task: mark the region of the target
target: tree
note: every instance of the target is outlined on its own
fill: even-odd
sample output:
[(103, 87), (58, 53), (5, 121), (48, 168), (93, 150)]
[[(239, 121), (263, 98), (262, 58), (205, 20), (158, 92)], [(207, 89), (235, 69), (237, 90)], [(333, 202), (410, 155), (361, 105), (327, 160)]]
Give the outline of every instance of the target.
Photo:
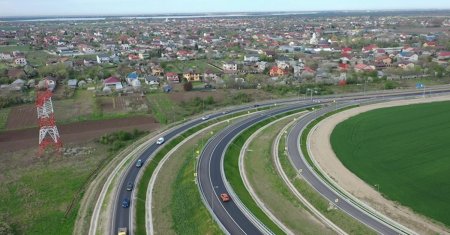
[(193, 88), (192, 82), (185, 82), (183, 85), (184, 92), (185, 91), (191, 91)]
[(0, 221), (0, 234), (3, 235), (14, 235), (13, 230), (10, 225), (3, 221)]

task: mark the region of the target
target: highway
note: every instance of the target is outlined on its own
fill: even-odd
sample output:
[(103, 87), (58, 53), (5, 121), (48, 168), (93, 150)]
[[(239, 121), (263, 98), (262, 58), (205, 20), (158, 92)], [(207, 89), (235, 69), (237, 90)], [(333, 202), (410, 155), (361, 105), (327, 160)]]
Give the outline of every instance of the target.
[[(217, 195), (227, 191), (224, 185), (222, 172), (223, 168), (222, 163), (222, 154), (225, 148), (232, 138), (246, 128), (273, 115), (307, 106), (309, 105), (298, 101), (298, 99), (276, 100), (260, 106), (269, 105), (276, 103), (287, 103), (296, 101), (297, 105), (287, 107), (275, 110), (265, 111), (265, 115), (253, 115), (247, 119), (229, 127), (217, 135), (223, 138), (217, 136), (208, 143), (203, 152), (207, 156), (208, 150), (211, 158), (205, 157), (201, 157), (199, 161), (198, 170), (198, 179), (203, 195), (209, 206), (217, 216), (226, 230), (234, 234), (241, 234), (245, 233), (250, 234), (259, 230), (249, 221), (237, 207), (232, 200), (224, 206), (218, 199)], [(131, 181), (136, 186), (136, 178), (141, 168), (136, 168), (134, 162), (122, 177), (117, 192), (115, 196), (113, 214), (111, 223), (111, 230), (113, 234), (117, 234), (119, 227), (129, 227), (133, 223), (129, 208), (122, 208), (121, 203), (124, 198), (130, 198), (132, 205), (134, 202), (132, 196), (132, 192), (126, 190), (126, 184)], [(199, 118), (187, 122), (167, 132), (164, 137), (166, 142), (189, 129), (206, 121)], [(145, 164), (160, 146), (155, 143), (147, 148), (139, 158), (143, 160)], [(416, 91), (406, 94), (374, 94), (373, 97), (397, 97), (422, 95), (422, 91)], [(255, 107), (241, 106), (229, 112), (231, 113), (254, 108)], [(319, 99), (357, 99), (352, 96), (347, 95), (341, 98), (328, 97)], [(437, 91), (430, 90), (426, 92), (441, 93), (448, 92), (450, 88), (445, 88)], [(221, 113), (210, 115), (210, 119), (225, 115)], [(371, 95), (362, 96), (359, 94), (355, 96), (361, 99), (368, 99)], [(235, 221), (238, 221), (239, 227)], [(214, 144), (215, 147), (211, 149)]]
[(306, 160), (299, 149), (299, 137), (303, 129), (313, 120), (322, 115), (334, 110), (336, 108), (331, 106), (326, 108), (313, 112), (303, 117), (293, 128), (288, 134), (287, 143), (287, 150), (292, 163), (304, 179), (324, 197), (336, 205), (336, 207), (344, 211), (353, 217), (372, 228), (379, 233), (384, 234), (399, 234), (399, 231), (374, 218), (358, 208), (348, 201), (348, 199), (342, 196), (326, 185), (314, 171), (310, 167)]
[[(122, 177), (114, 200), (112, 221), (110, 221), (111, 230), (113, 234), (117, 234), (119, 228), (124, 227), (130, 228), (130, 225), (133, 224), (130, 206), (129, 208), (122, 208), (122, 202), (124, 198), (129, 198), (131, 204), (133, 204), (132, 191), (127, 191), (126, 186), (128, 182), (132, 182), (135, 187), (137, 183), (136, 178), (140, 170), (145, 168), (144, 167), (138, 168), (135, 166), (136, 160), (131, 164)], [(167, 142), (191, 128), (215, 118), (226, 115), (223, 113), (216, 113), (209, 116), (208, 120), (203, 120), (199, 118), (189, 121), (178, 126), (167, 132), (164, 136), (166, 142)], [(144, 163), (148, 162), (161, 145), (153, 143), (140, 155), (138, 159), (142, 159)], [(245, 110), (256, 109), (252, 106), (247, 105), (245, 106), (241, 106), (227, 112), (227, 114), (239, 112)], [(259, 106), (262, 107), (271, 105), (273, 103), (266, 103)], [(293, 102), (290, 100), (285, 100), (284, 102)], [(129, 234), (133, 234), (132, 230)]]
[[(225, 129), (212, 138), (204, 148), (198, 163), (197, 178), (204, 202), (208, 205), (210, 212), (214, 214), (215, 218), (220, 224), (220, 226), (230, 234), (263, 234), (265, 230), (259, 226), (244, 212), (232, 201), (225, 203), (221, 202), (220, 197), (221, 192), (230, 194), (229, 190), (226, 186), (226, 180), (223, 171), (223, 161), (224, 153), (227, 147), (237, 135), (247, 128), (256, 123), (262, 121), (270, 116), (296, 109), (303, 108), (317, 104), (318, 103), (300, 104), (286, 107), (282, 109), (268, 111), (262, 116), (256, 114)], [(333, 105), (323, 109), (313, 112), (301, 119), (290, 133), (288, 143), (288, 151), (292, 158), (296, 169), (302, 169), (302, 174), (311, 185), (325, 197), (334, 202), (338, 199), (336, 203), (337, 207), (346, 212), (358, 220), (382, 234), (398, 234), (402, 232), (382, 222), (363, 211), (326, 186), (307, 166), (304, 159), (300, 156), (298, 142), (299, 134), (298, 130), (300, 130), (311, 121), (319, 116), (343, 106), (354, 104), (365, 101), (369, 99), (379, 100), (407, 98), (421, 95), (422, 91), (414, 91), (398, 94), (387, 94), (362, 97), (355, 98), (347, 96), (337, 100), (343, 100), (337, 106)], [(448, 88), (431, 92), (435, 95), (449, 92)]]
[(226, 186), (223, 170), (223, 155), (227, 147), (238, 134), (253, 125), (275, 115), (287, 112), (292, 110), (310, 107), (316, 104), (310, 104), (300, 103), (295, 105), (267, 111), (255, 114), (248, 118), (226, 128), (211, 139), (204, 148), (199, 159), (197, 171), (197, 180), (202, 193), (206, 201), (224, 229), (231, 234), (263, 234), (263, 230), (255, 225), (245, 213), (243, 213), (233, 199), (233, 196), (229, 202), (223, 203), (220, 199), (220, 193), (226, 193), (231, 194)]

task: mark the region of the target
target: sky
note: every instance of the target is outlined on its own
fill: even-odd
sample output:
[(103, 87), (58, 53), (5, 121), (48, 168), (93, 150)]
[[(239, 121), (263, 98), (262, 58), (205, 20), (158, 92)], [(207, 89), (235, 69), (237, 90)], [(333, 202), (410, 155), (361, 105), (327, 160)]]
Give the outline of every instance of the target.
[(374, 10), (397, 9), (450, 9), (450, 0), (374, 0), (370, 1), (366, 0), (0, 0), (0, 17), (17, 16), (44, 16), (55, 15), (59, 16), (70, 15), (120, 15), (170, 13), (188, 13), (211, 12), (249, 12), (272, 11), (314, 11), (337, 10)]

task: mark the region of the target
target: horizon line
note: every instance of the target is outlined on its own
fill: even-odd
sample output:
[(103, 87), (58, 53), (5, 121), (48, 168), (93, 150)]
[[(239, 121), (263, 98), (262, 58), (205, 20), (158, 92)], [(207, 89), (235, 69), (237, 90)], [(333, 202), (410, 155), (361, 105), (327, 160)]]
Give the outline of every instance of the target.
[(425, 11), (450, 11), (450, 8), (425, 8), (397, 9), (393, 8), (391, 9), (370, 9), (348, 10), (316, 10), (294, 11), (228, 11), (220, 12), (222, 11), (189, 12), (172, 12), (150, 13), (115, 13), (95, 14), (91, 13), (69, 14), (54, 15), (50, 14), (28, 15), (18, 15), (4, 16), (0, 16), (0, 19), (11, 18), (23, 17), (27, 18), (36, 17), (93, 17), (107, 17), (130, 16), (147, 16), (156, 15), (160, 16), (183, 15), (208, 14), (224, 14), (261, 13), (290, 13), (294, 14), (299, 13), (306, 13), (329, 12), (381, 12), (400, 11), (404, 12)]

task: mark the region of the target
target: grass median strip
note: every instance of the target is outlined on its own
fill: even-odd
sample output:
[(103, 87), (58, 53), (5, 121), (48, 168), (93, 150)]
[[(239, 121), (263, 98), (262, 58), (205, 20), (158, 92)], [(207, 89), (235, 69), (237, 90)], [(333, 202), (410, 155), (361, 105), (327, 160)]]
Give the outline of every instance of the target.
[[(312, 205), (331, 221), (346, 232), (350, 234), (377, 234), (373, 230), (356, 220), (341, 210), (333, 209), (328, 200), (324, 198), (302, 178), (297, 176), (299, 175), (289, 162), (288, 154), (287, 156), (284, 148), (286, 144), (285, 138), (281, 138), (278, 150), (281, 164), (283, 169), (297, 189)], [(302, 145), (302, 150), (310, 165), (312, 162), (306, 150), (306, 138), (311, 128), (323, 119), (337, 112), (338, 112), (355, 107), (356, 106), (351, 106), (330, 113), (321, 117), (309, 124), (307, 128), (302, 132), (301, 140), (304, 140), (304, 148)]]
[(272, 153), (272, 145), (267, 143), (273, 143), (278, 131), (292, 121), (291, 117), (274, 124), (261, 132), (257, 136), (250, 144), (245, 157), (245, 167), (248, 178), (255, 192), (273, 214), (295, 234), (334, 234), (336, 233), (325, 226), (313, 216), (291, 192), (279, 176), (276, 171), (271, 153)]
[(301, 111), (302, 110), (297, 110), (284, 113), (279, 115), (273, 116), (250, 127), (235, 138), (226, 151), (225, 156), (224, 162), (225, 174), (228, 181), (242, 202), (253, 214), (257, 218), (264, 224), (273, 232), (276, 234), (285, 234), (258, 206), (249, 193), (246, 189), (241, 177), (239, 173), (239, 154), (241, 149), (245, 142), (255, 131), (273, 121), (279, 118)]

